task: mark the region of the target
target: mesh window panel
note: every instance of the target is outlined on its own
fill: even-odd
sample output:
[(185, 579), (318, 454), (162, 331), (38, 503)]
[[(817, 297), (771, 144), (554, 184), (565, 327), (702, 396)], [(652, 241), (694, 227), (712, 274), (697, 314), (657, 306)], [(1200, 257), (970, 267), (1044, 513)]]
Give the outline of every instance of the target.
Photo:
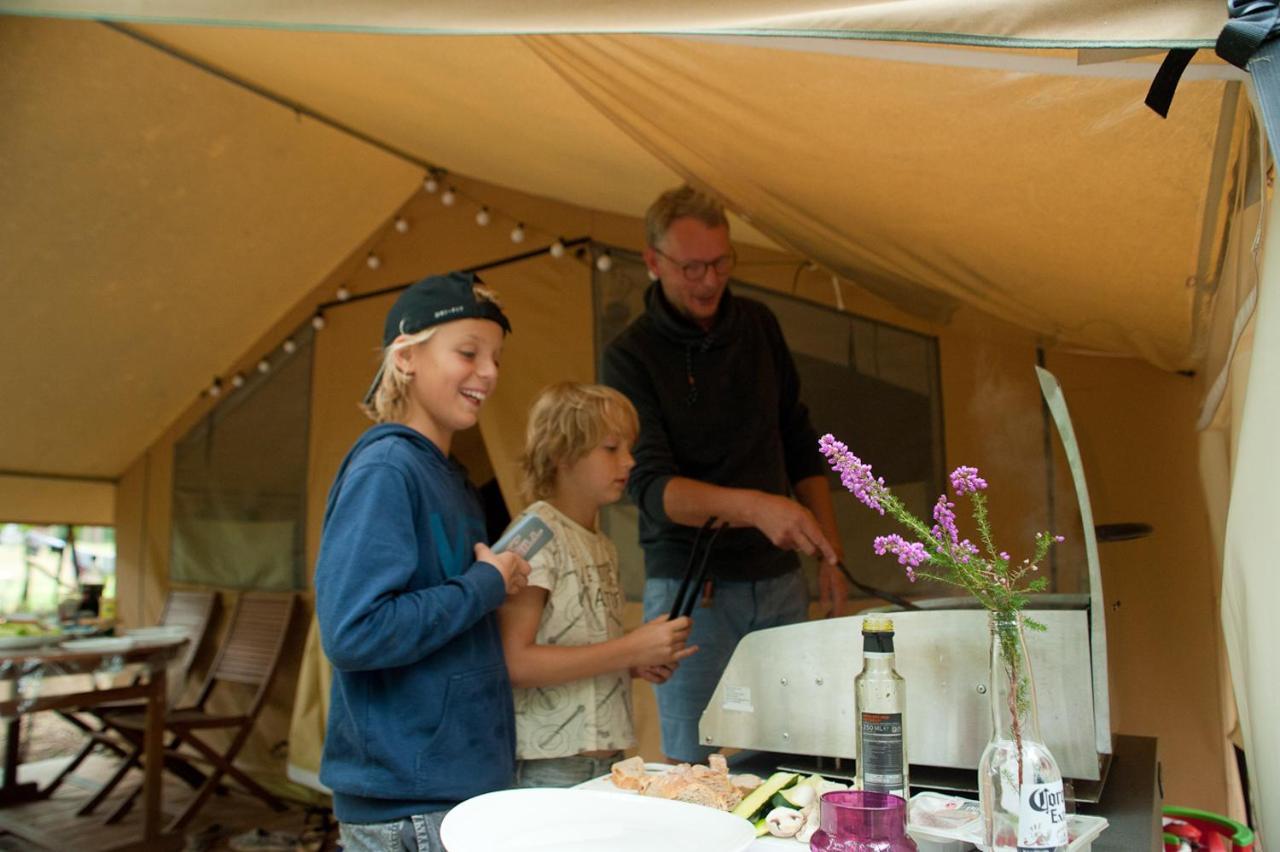
[(175, 445), (170, 575), (175, 581), (244, 589), (289, 590), (305, 588), (304, 542), (312, 349), (309, 329), (294, 336), (297, 351), (273, 355), (273, 368), (266, 374), (254, 372), (240, 388), (227, 387), (218, 405)]

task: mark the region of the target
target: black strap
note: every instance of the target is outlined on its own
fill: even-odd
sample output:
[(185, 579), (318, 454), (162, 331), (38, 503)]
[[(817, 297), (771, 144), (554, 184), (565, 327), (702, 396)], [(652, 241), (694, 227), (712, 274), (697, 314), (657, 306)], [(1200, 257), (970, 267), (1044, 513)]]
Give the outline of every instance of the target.
[(1167, 118), (1169, 109), (1178, 84), (1184, 71), (1196, 53), (1196, 49), (1177, 48), (1169, 51), (1156, 74), (1145, 100), (1145, 104), (1163, 118)]

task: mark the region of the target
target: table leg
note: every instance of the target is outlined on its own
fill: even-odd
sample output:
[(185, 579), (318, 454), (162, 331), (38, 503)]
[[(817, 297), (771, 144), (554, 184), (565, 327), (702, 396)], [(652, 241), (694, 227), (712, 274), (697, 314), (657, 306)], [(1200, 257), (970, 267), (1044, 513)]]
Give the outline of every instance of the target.
[(143, 800), (144, 808), (144, 842), (152, 840), (160, 834), (161, 815), (161, 796), (163, 779), (164, 751), (164, 721), (166, 705), (166, 673), (164, 664), (152, 668), (149, 675), (149, 687), (147, 695), (146, 725), (144, 735), (144, 774)]
[(21, 717), (15, 717), (4, 721), (5, 729), (5, 751), (3, 769), (4, 774), (3, 783), (0, 787), (0, 806), (15, 804), (39, 798), (37, 784), (29, 782), (21, 785), (17, 781), (18, 760), (20, 749)]

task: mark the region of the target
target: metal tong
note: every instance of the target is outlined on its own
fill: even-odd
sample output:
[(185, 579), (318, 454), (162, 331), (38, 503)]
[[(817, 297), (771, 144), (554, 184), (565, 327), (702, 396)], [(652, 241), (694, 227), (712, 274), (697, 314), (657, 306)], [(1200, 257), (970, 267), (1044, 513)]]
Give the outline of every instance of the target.
[(862, 583), (855, 578), (850, 570), (841, 562), (836, 562), (837, 567), (855, 588), (869, 596), (877, 598), (900, 607), (904, 610), (920, 610), (919, 606), (904, 598), (891, 592), (884, 591), (872, 586)]
[[(669, 615), (669, 619), (673, 620), (679, 617), (691, 616), (697, 599), (699, 590), (705, 582), (709, 557), (713, 545), (720, 532), (729, 526), (728, 521), (716, 527), (717, 517), (711, 516), (699, 529), (695, 536), (688, 562)], [(711, 533), (699, 562), (698, 557), (699, 545), (709, 529)]]

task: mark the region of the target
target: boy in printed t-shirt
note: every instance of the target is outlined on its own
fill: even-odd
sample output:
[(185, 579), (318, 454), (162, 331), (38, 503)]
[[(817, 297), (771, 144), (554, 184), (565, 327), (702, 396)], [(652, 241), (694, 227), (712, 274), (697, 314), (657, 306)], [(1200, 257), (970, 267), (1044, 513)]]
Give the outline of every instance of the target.
[(630, 451), (638, 429), (636, 410), (622, 394), (604, 386), (562, 382), (543, 391), (531, 409), (522, 466), (526, 496), (536, 501), (524, 511), (536, 515), (552, 530), (553, 538), (530, 562), (529, 586), (509, 598), (498, 612), (508, 669), (515, 690), (517, 782), (520, 786), (572, 786), (602, 774), (635, 743), (630, 690), (633, 675), (657, 684), (667, 680), (679, 661), (697, 650), (686, 645), (691, 620), (658, 618), (627, 634), (622, 627), (623, 604), (616, 548), (598, 528), (599, 508), (621, 499), (633, 461)]

